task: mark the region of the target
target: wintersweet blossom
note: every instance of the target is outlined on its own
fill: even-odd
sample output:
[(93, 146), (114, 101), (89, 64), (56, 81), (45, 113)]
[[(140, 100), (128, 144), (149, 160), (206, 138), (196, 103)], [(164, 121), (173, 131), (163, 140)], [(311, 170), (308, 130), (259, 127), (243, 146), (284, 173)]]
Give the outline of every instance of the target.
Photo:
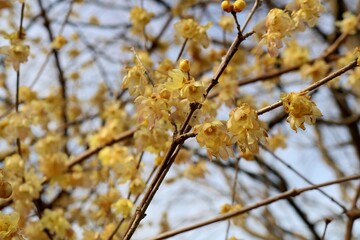
[(20, 64), (23, 63), (27, 62), (30, 51), (30, 47), (28, 45), (24, 45), (21, 40), (13, 43), (11, 45), (5, 46), (0, 47), (0, 54), (2, 54), (6, 55), (6, 61), (12, 64), (13, 67), (15, 71), (18, 71), (19, 69)]
[(266, 33), (262, 37), (262, 42), (267, 44), (268, 49), (270, 56), (275, 56), (278, 54), (278, 50), (283, 46), (282, 40), (293, 30), (293, 21), (288, 13), (283, 10), (276, 8), (271, 9), (266, 18), (266, 23), (265, 21), (266, 29)]
[(124, 199), (120, 199), (113, 204), (111, 206), (113, 210), (116, 214), (120, 214), (125, 218), (129, 217), (131, 213), (132, 209), (134, 205), (132, 201), (122, 198)]
[(132, 31), (137, 34), (141, 33), (143, 32), (145, 27), (150, 21), (153, 18), (154, 14), (145, 10), (144, 8), (139, 7), (135, 6), (137, 7), (132, 8), (130, 12), (130, 19), (133, 25), (132, 26)]
[(294, 2), (288, 5), (288, 9), (293, 11), (291, 15), (291, 16), (294, 21), (296, 29), (300, 29), (298, 30), (303, 31), (305, 30), (305, 24), (306, 24), (311, 27), (314, 27), (321, 13), (325, 11), (325, 9), (322, 5), (320, 1), (321, 0), (295, 0)]
[(259, 141), (265, 142), (266, 140), (267, 134), (260, 121), (259, 120), (255, 110), (247, 103), (241, 103), (240, 107), (236, 108), (230, 112), (229, 116), (229, 120), (227, 122), (227, 127), (230, 133), (232, 133), (236, 139), (239, 146), (242, 152), (245, 152), (247, 148), (253, 153), (258, 153), (259, 149)]
[(218, 23), (221, 28), (225, 31), (228, 32), (232, 32), (234, 29), (235, 20), (234, 19), (232, 16), (221, 16), (221, 17)]
[(56, 36), (51, 45), (54, 49), (58, 50), (60, 49), (68, 43), (68, 41), (64, 36), (60, 35), (58, 36)]
[(18, 213), (14, 212), (10, 214), (4, 214), (1, 210), (0, 215), (0, 239), (7, 240), (11, 240), (17, 237), (18, 235), (17, 233), (18, 229), (18, 225), (20, 217), (20, 216)]
[(359, 27), (359, 18), (350, 12), (345, 12), (343, 15), (343, 20), (339, 21), (336, 22), (336, 26), (339, 27), (341, 32), (344, 33), (348, 34), (353, 35), (358, 31)]
[(207, 35), (206, 30), (211, 27), (211, 23), (207, 23), (206, 25), (200, 25), (195, 21), (193, 19), (189, 18), (190, 19), (183, 19), (176, 23), (175, 23), (174, 27), (176, 31), (176, 34), (178, 34), (184, 38), (186, 39), (190, 39), (200, 43), (206, 49), (209, 45), (209, 40)]
[(295, 93), (297, 92), (292, 92), (288, 94), (284, 93), (280, 96), (282, 101), (285, 112), (289, 114), (288, 119), (287, 117), (287, 122), (289, 122), (292, 129), (297, 132), (297, 128), (305, 129), (304, 122), (311, 125), (315, 124), (317, 117), (321, 117), (322, 115), (320, 111), (315, 104), (305, 92)]
[(194, 126), (194, 132), (197, 133), (196, 139), (200, 146), (207, 148), (207, 152), (210, 160), (212, 156), (219, 157), (223, 159), (229, 158), (229, 156), (233, 156), (232, 145), (231, 140), (227, 133), (225, 125), (220, 121), (215, 120), (215, 121), (209, 123), (205, 123), (198, 125)]

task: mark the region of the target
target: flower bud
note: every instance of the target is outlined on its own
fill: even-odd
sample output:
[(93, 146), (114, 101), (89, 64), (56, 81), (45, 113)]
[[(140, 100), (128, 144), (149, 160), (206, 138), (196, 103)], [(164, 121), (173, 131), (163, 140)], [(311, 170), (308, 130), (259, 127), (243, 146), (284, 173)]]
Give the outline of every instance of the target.
[(243, 0), (236, 0), (234, 4), (233, 5), (233, 10), (236, 12), (241, 12), (246, 6), (246, 2)]
[(225, 12), (229, 12), (233, 11), (233, 4), (231, 2), (224, 0), (226, 1), (222, 1), (221, 6), (221, 7)]
[(3, 198), (7, 198), (11, 196), (12, 192), (12, 188), (11, 184), (5, 181), (0, 181), (0, 199)]
[(179, 67), (181, 71), (188, 73), (190, 70), (190, 61), (186, 59), (182, 60), (181, 60), (179, 64)]

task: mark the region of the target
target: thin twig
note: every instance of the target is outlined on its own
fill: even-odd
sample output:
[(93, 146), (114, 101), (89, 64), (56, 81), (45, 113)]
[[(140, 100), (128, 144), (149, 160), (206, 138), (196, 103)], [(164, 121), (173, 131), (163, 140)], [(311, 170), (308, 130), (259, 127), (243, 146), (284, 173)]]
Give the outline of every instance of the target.
[[(234, 174), (234, 179), (232, 189), (232, 193), (231, 204), (233, 205), (235, 202), (236, 192), (238, 177), (239, 165), (241, 157), (238, 157), (236, 160), (236, 162)], [(230, 220), (228, 220), (227, 225), (225, 237), (225, 240), (227, 240), (230, 231), (230, 227), (231, 223)]]
[(186, 227), (171, 231), (166, 232), (155, 237), (150, 240), (155, 240), (166, 239), (198, 228), (229, 219), (233, 217), (241, 215), (250, 211), (270, 204), (286, 198), (295, 197), (305, 192), (320, 188), (349, 181), (356, 180), (360, 179), (360, 175), (356, 175), (354, 176), (350, 176), (318, 184), (301, 188), (289, 190), (280, 194), (274, 196), (263, 200), (256, 203), (248, 206), (236, 211), (218, 216)]
[(154, 86), (154, 82), (151, 77), (148, 70), (146, 68), (142, 62), (142, 61), (136, 52), (134, 47), (132, 47), (131, 50), (135, 56), (140, 65), (143, 69), (147, 78), (149, 83), (153, 86)]
[(328, 226), (332, 221), (334, 219), (330, 218), (326, 218), (325, 220), (325, 224), (323, 233), (321, 239), (321, 240), (325, 240), (326, 231)]
[[(301, 92), (310, 92), (316, 89), (330, 81), (341, 75), (351, 69), (355, 68), (357, 65), (357, 59), (356, 59), (350, 63), (342, 68), (330, 74), (324, 78), (314, 83), (300, 91)], [(282, 101), (278, 101), (257, 111), (258, 116), (263, 114), (279, 107), (282, 106)]]
[(255, 3), (252, 8), (245, 21), (241, 30), (243, 32), (250, 21), (251, 19), (258, 7), (260, 7), (261, 3), (261, 1), (260, 0), (256, 0)]
[(71, 168), (75, 165), (78, 164), (86, 159), (91, 156), (97, 153), (104, 148), (112, 145), (119, 142), (132, 137), (137, 129), (132, 129), (134, 130), (129, 130), (125, 132), (124, 132), (119, 136), (115, 138), (109, 142), (106, 143), (98, 146), (94, 148), (88, 150), (82, 153), (68, 162), (66, 166), (68, 170), (69, 169)]
[[(16, 72), (16, 91), (15, 110), (17, 114), (19, 111), (19, 101), (20, 95), (19, 97), (20, 81), (20, 63)], [(19, 26), (18, 35), (18, 39), (21, 40), (22, 40), (23, 35), (22, 32), (24, 16), (25, 8), (25, 3), (22, 3), (21, 8), (21, 13)], [(17, 152), (21, 158), (22, 156), (22, 154), (21, 141), (19, 137), (16, 138)]]
[[(293, 172), (297, 175), (307, 183), (313, 185), (315, 184), (313, 183), (302, 174), (278, 156), (272, 151), (262, 144), (260, 144), (263, 149), (265, 150), (277, 160)], [(335, 203), (337, 205), (345, 212), (347, 211), (346, 207), (338, 201), (333, 198), (333, 197), (329, 195), (321, 189), (318, 189), (318, 191), (331, 201)]]
[(180, 51), (177, 57), (176, 61), (177, 63), (180, 59), (187, 43), (188, 42), (188, 38), (186, 38), (183, 43), (181, 47)]
[[(352, 236), (352, 231), (354, 223), (355, 220), (360, 217), (360, 215), (358, 214), (354, 215), (349, 213), (356, 211), (357, 209), (358, 211), (357, 204), (358, 200), (360, 197), (360, 184), (359, 184), (356, 191), (355, 195), (352, 202), (351, 210), (347, 213), (348, 219), (346, 226), (345, 240), (351, 240)], [(358, 212), (360, 213), (359, 210)]]

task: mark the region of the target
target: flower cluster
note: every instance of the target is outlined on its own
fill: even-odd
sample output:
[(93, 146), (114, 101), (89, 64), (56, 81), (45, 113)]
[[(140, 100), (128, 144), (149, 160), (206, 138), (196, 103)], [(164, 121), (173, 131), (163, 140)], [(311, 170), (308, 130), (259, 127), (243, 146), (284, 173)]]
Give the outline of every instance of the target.
[(229, 115), (229, 119), (227, 122), (227, 127), (229, 132), (233, 134), (242, 152), (245, 152), (247, 148), (253, 153), (259, 153), (259, 141), (266, 141), (267, 134), (260, 121), (259, 120), (255, 110), (247, 103), (243, 103), (237, 108), (231, 111)]
[(336, 22), (336, 26), (338, 26), (339, 27), (341, 32), (344, 33), (348, 34), (353, 35), (358, 31), (359, 27), (359, 18), (350, 12), (345, 12), (343, 15), (343, 20)]
[(262, 39), (260, 43), (265, 43), (271, 56), (278, 56), (278, 51), (283, 45), (283, 39), (291, 34), (295, 31), (304, 31), (306, 24), (311, 27), (315, 26), (316, 22), (320, 15), (320, 13), (324, 11), (324, 7), (321, 5), (320, 0), (297, 0), (287, 6), (287, 10), (278, 9), (278, 8), (271, 9), (266, 18), (266, 33), (262, 35)]
[(132, 23), (132, 31), (137, 34), (142, 33), (143, 33), (145, 27), (150, 21), (153, 18), (154, 14), (145, 10), (144, 8), (139, 7), (135, 7), (131, 9), (130, 14), (130, 19)]
[(175, 69), (171, 71), (170, 70), (169, 75), (170, 79), (169, 80), (165, 85), (166, 88), (173, 91), (180, 91), (180, 95), (181, 97), (186, 99), (190, 102), (196, 102), (201, 103), (204, 101), (205, 87), (202, 81), (196, 81), (195, 79), (185, 72), (179, 69)]
[(287, 46), (283, 54), (283, 61), (285, 65), (290, 66), (300, 66), (305, 63), (309, 60), (309, 53), (308, 48), (300, 46), (296, 41), (291, 41), (287, 43)]
[(145, 91), (147, 83), (147, 79), (144, 71), (141, 66), (137, 65), (138, 66), (131, 67), (123, 79), (122, 87), (128, 89), (131, 95), (136, 96), (143, 95)]
[(7, 240), (18, 239), (22, 239), (18, 233), (18, 226), (20, 218), (19, 214), (18, 214), (15, 212), (14, 212), (10, 214), (4, 214), (1, 210), (0, 213), (0, 239)]
[(232, 32), (234, 28), (235, 21), (233, 17), (231, 16), (222, 16), (219, 21), (218, 23), (221, 28), (226, 32)]
[(62, 209), (58, 209), (54, 210), (45, 209), (45, 210), (41, 219), (41, 221), (43, 229), (47, 229), (50, 233), (55, 234), (60, 239), (75, 239), (75, 233), (72, 229), (70, 224), (64, 216), (64, 213)]
[(303, 77), (307, 78), (311, 77), (313, 82), (316, 82), (325, 77), (328, 72), (329, 72), (330, 68), (330, 66), (323, 60), (318, 60), (311, 64), (306, 64), (301, 67), (300, 71)]
[(289, 114), (287, 120), (290, 124), (291, 128), (296, 132), (298, 127), (305, 130), (304, 122), (305, 123), (312, 125), (316, 122), (316, 118), (322, 116), (320, 111), (312, 100), (310, 100), (310, 96), (306, 95), (306, 92), (296, 93), (297, 92), (292, 92), (288, 94), (284, 93), (280, 95), (282, 101), (285, 112)]
[(266, 18), (266, 24), (267, 32), (263, 36), (263, 42), (267, 44), (268, 49), (270, 56), (276, 56), (278, 53), (278, 49), (283, 46), (282, 39), (289, 35), (293, 28), (293, 21), (290, 16), (286, 11), (276, 8), (271, 9)]
[(11, 64), (15, 70), (16, 71), (20, 70), (19, 69), (20, 64), (23, 63), (27, 62), (30, 51), (30, 47), (29, 46), (24, 44), (23, 41), (26, 35), (22, 32), (21, 36), (19, 36), (18, 32), (13, 32), (15, 33), (8, 34), (4, 37), (10, 41), (10, 45), (0, 47), (0, 54), (2, 54), (6, 55), (6, 61)]
[(125, 218), (129, 217), (133, 208), (133, 204), (134, 205), (130, 200), (123, 198), (124, 199), (119, 199), (119, 200), (112, 204), (112, 206), (111, 206), (113, 210), (116, 214), (120, 214)]
[(212, 156), (219, 157), (223, 159), (228, 159), (230, 155), (232, 157), (233, 155), (231, 139), (228, 135), (226, 130), (226, 126), (220, 121), (212, 121), (214, 122), (200, 124), (194, 127), (194, 132), (198, 134), (196, 137), (197, 141), (201, 147), (206, 147), (209, 158), (211, 159)]
[(321, 0), (294, 0), (296, 1), (288, 5), (288, 9), (292, 11), (293, 11), (291, 16), (294, 21), (295, 25), (295, 28), (301, 30), (299, 31), (304, 31), (305, 29), (305, 24), (309, 25), (310, 27), (314, 27), (320, 15), (325, 9), (322, 5), (320, 1)]
[(201, 44), (206, 49), (209, 45), (209, 40), (207, 35), (206, 30), (211, 27), (211, 23), (209, 23), (203, 26), (198, 24), (197, 22), (190, 18), (188, 19), (183, 19), (176, 23), (174, 26), (176, 33), (186, 39), (190, 39)]
[(136, 168), (137, 162), (133, 155), (131, 155), (126, 147), (118, 145), (112, 145), (114, 146), (104, 148), (99, 152), (98, 156), (100, 161), (102, 165), (105, 169), (110, 169), (116, 173), (119, 179), (125, 182), (126, 181), (131, 179), (135, 176), (137, 171)]
[(206, 162), (204, 161), (198, 161), (200, 162), (192, 163), (184, 170), (184, 176), (190, 179), (205, 178), (205, 176), (208, 171), (206, 166)]

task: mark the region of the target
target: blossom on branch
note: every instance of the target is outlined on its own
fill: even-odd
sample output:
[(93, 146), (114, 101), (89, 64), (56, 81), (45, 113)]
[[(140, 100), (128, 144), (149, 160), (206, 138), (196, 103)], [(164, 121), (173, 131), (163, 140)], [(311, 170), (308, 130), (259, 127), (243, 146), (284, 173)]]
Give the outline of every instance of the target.
[(290, 124), (291, 128), (296, 132), (298, 127), (305, 130), (304, 122), (305, 123), (312, 125), (316, 123), (316, 118), (322, 116), (322, 114), (315, 104), (305, 92), (295, 93), (297, 92), (292, 92), (288, 94), (284, 93), (280, 96), (282, 101), (285, 112), (289, 114), (287, 120)]

